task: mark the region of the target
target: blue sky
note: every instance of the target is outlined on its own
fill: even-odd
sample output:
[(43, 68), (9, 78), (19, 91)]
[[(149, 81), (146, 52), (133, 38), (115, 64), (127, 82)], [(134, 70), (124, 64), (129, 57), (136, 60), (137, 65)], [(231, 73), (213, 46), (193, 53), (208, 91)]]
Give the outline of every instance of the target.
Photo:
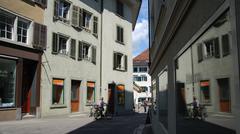
[(132, 33), (133, 39), (133, 53), (132, 51), (133, 57), (134, 57), (141, 53), (143, 51), (148, 48), (148, 0), (142, 0), (142, 5), (139, 14), (136, 26), (135, 25), (135, 29)]

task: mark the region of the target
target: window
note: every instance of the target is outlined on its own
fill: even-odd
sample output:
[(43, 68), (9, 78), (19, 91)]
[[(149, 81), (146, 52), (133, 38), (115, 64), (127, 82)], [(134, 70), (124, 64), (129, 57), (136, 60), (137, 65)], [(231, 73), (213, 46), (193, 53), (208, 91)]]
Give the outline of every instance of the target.
[(201, 102), (204, 103), (210, 103), (210, 90), (209, 81), (207, 80), (203, 81), (200, 81), (200, 92)]
[(137, 75), (133, 75), (133, 80), (136, 81), (137, 81), (138, 76)]
[(141, 81), (147, 81), (147, 76), (145, 75), (141, 75)]
[(144, 86), (142, 87), (140, 88), (142, 88), (142, 92), (148, 92), (148, 87)]
[(29, 26), (30, 22), (26, 20), (18, 18), (20, 19), (18, 19), (17, 32), (17, 40), (18, 42), (27, 43), (27, 33)]
[(79, 51), (78, 60), (83, 60), (90, 61), (94, 64), (96, 64), (96, 46), (94, 46), (85, 42), (79, 42)]
[(83, 10), (83, 17), (82, 22), (82, 26), (87, 29), (90, 29), (90, 23), (92, 15), (91, 13), (86, 11), (87, 10)]
[(147, 67), (140, 67), (139, 70), (139, 72), (147, 72)]
[(1, 10), (0, 11), (0, 37), (3, 38), (12, 39), (13, 32), (14, 22), (15, 17), (12, 15), (5, 12)]
[(118, 104), (120, 105), (124, 105), (125, 103), (125, 86), (123, 85), (117, 85), (117, 96)]
[(53, 84), (52, 89), (53, 87), (52, 92), (52, 104), (55, 105), (60, 105), (64, 104), (64, 80), (62, 79), (53, 79)]
[(118, 26), (117, 27), (117, 40), (116, 41), (123, 44), (124, 40), (124, 36), (123, 33), (124, 31), (122, 27)]
[(47, 6), (47, 0), (29, 0), (34, 2), (37, 3), (44, 8), (48, 7)]
[(227, 34), (226, 34), (222, 36), (222, 52), (223, 50), (222, 54), (223, 52), (223, 57), (229, 55), (230, 53), (229, 39), (229, 35)]
[(138, 67), (134, 67), (133, 70), (133, 72), (138, 72)]
[(114, 63), (113, 68), (115, 70), (127, 71), (127, 56), (122, 54), (123, 53), (119, 53), (118, 52), (114, 53), (114, 59), (113, 57), (114, 62), (112, 63)]
[(54, 15), (54, 19), (60, 20), (66, 23), (69, 23), (69, 13), (70, 5), (72, 5), (68, 2), (64, 0), (55, 0)]
[(53, 32), (53, 37), (52, 52), (54, 54), (60, 54), (67, 55), (68, 53), (67, 47), (68, 43), (69, 37), (62, 35), (54, 33)]
[(16, 61), (2, 58), (0, 58), (0, 82), (0, 108), (5, 107), (15, 107), (15, 96), (16, 74)]
[(95, 82), (87, 82), (87, 103), (90, 103), (95, 102)]
[(95, 15), (94, 17), (93, 22), (93, 36), (94, 34), (97, 38), (98, 34), (98, 19)]
[(124, 4), (118, 0), (116, 2), (116, 10), (118, 11), (116, 11), (118, 15), (122, 16), (123, 18), (124, 16), (124, 9), (123, 11), (124, 7)]
[(219, 43), (218, 38), (215, 38), (204, 42), (204, 58), (208, 58), (216, 56), (214, 57), (219, 58), (220, 58), (219, 47)]

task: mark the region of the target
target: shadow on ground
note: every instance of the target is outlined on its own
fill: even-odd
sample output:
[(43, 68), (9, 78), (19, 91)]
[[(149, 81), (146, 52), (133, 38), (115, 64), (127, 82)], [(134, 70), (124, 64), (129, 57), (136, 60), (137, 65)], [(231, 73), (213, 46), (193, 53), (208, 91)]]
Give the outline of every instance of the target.
[(209, 122), (203, 121), (196, 119), (185, 119), (181, 118), (183, 119), (178, 119), (177, 124), (177, 134), (236, 134), (236, 132), (234, 130), (227, 128), (214, 124), (213, 124)]
[(140, 124), (144, 124), (146, 119), (146, 114), (133, 113), (135, 114), (120, 116), (116, 116), (111, 119), (103, 119), (97, 120), (82, 127), (76, 129), (68, 133), (71, 134), (133, 134), (135, 128), (137, 128)]

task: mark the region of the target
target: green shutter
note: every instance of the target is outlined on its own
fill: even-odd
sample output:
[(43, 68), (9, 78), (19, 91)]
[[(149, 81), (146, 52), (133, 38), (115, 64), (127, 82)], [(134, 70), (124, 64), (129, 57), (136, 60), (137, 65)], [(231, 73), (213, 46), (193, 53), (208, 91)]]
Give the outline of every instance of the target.
[(75, 39), (71, 39), (71, 44), (70, 48), (71, 46), (70, 55), (71, 58), (75, 59), (76, 55), (75, 57), (76, 53), (76, 40)]
[(96, 64), (96, 47), (94, 46), (92, 46), (92, 63), (95, 64)]
[(58, 17), (58, 14), (59, 2), (60, 1), (56, 0), (54, 2), (54, 17)]
[(81, 41), (79, 41), (79, 46), (78, 51), (79, 49), (78, 54), (78, 60), (82, 60), (83, 58), (83, 45)]
[(230, 35), (226, 34), (222, 36), (222, 46), (223, 56), (226, 56), (230, 54), (230, 49), (229, 40), (229, 36)]
[(52, 44), (52, 52), (53, 54), (57, 54), (58, 52), (58, 35), (55, 33), (53, 33)]
[(93, 33), (97, 38), (98, 34), (98, 19), (95, 15), (93, 18), (94, 18), (93, 25)]
[(198, 44), (197, 48), (198, 52), (198, 62), (201, 62), (203, 59), (202, 44)]
[(220, 54), (219, 45), (219, 38), (218, 37), (214, 39), (214, 46), (215, 50), (214, 55), (216, 58), (220, 58)]
[(125, 71), (127, 71), (127, 65), (128, 67), (127, 61), (128, 63), (127, 55), (124, 56), (125, 65), (124, 63)]
[(74, 5), (73, 4), (72, 13), (72, 26), (77, 27), (79, 26), (79, 7), (78, 7)]
[(82, 27), (83, 25), (83, 9), (81, 8), (79, 8), (79, 27)]
[(113, 69), (116, 69), (117, 67), (117, 53), (114, 53), (113, 56)]

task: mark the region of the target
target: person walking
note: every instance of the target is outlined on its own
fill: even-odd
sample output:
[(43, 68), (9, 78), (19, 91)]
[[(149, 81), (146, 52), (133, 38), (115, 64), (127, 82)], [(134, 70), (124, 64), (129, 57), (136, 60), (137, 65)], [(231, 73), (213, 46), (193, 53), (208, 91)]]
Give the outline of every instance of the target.
[(144, 111), (145, 114), (147, 111), (147, 102), (146, 99), (143, 103)]

